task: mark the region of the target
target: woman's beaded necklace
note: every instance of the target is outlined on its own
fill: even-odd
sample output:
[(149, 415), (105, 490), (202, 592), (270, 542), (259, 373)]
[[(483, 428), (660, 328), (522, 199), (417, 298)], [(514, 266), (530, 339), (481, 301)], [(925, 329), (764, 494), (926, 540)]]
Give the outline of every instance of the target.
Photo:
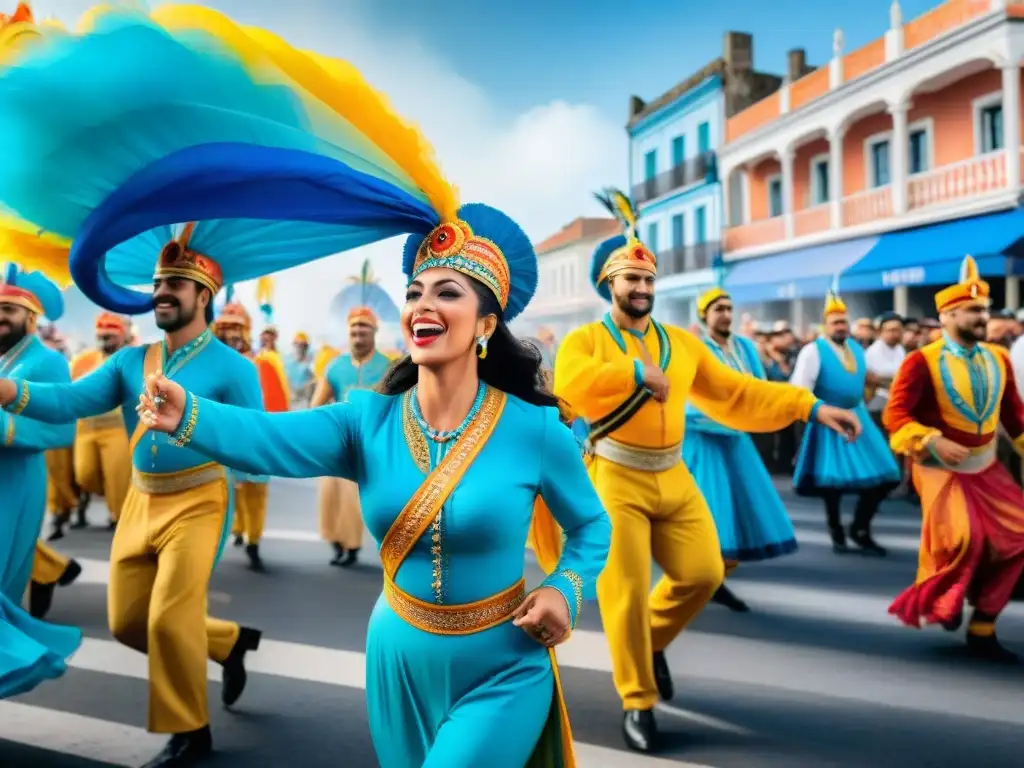
[(428, 424), (422, 414), (417, 398), (417, 386), (413, 387), (410, 394), (412, 411), (414, 416), (425, 436), (433, 442), (444, 444), (459, 438), (478, 413), (483, 404), (486, 388), (481, 381), (476, 397), (470, 410), (460, 425), (455, 430), (436, 430)]

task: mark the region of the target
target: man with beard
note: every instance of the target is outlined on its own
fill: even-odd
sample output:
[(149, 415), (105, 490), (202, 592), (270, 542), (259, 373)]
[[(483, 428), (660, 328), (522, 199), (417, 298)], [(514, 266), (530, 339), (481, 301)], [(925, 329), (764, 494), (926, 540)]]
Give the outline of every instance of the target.
[[(858, 430), (856, 419), (841, 410), (819, 404), (812, 394), (787, 385), (764, 382), (739, 373), (718, 360), (700, 340), (682, 329), (664, 326), (651, 319), (657, 270), (655, 254), (636, 237), (636, 215), (628, 198), (614, 189), (597, 198), (622, 221), (627, 233), (603, 241), (594, 252), (591, 276), (598, 293), (613, 306), (602, 320), (577, 328), (565, 337), (556, 356), (554, 389), (575, 414), (589, 421), (590, 476), (613, 524), (611, 552), (598, 584), (598, 600), (612, 657), (614, 682), (624, 706), (623, 735), (628, 747), (645, 753), (656, 749), (657, 731), (653, 709), (659, 697), (668, 701), (675, 693), (664, 650), (705, 605), (724, 580), (724, 567), (714, 519), (682, 459), (685, 405), (691, 401), (715, 420), (740, 431), (775, 431), (798, 419), (817, 419), (837, 430)], [(652, 592), (650, 586), (652, 556), (665, 574)]]
[(1017, 657), (996, 640), (995, 623), (1024, 573), (1024, 506), (1021, 489), (995, 455), (1000, 424), (1005, 429), (1018, 453), (1024, 451), (1024, 409), (1008, 354), (1000, 346), (984, 342), (989, 315), (989, 285), (979, 278), (976, 263), (968, 255), (963, 264), (960, 282), (937, 292), (935, 301), (945, 335), (940, 339), (907, 356), (896, 377), (884, 417), (893, 450), (913, 458), (912, 475), (922, 506), (922, 539), (916, 583), (896, 598), (889, 611), (911, 627), (932, 622), (954, 632), (962, 625), (965, 600), (975, 607), (967, 628), (967, 647), (978, 656), (1000, 661), (1016, 661)]
[[(65, 660), (81, 645), (81, 631), (71, 628), (46, 625), (27, 615), (20, 606), (33, 568), (38, 537), (46, 507), (46, 469), (43, 451), (71, 445), (74, 438), (74, 425), (71, 419), (58, 426), (41, 423), (26, 416), (0, 411), (0, 596), (0, 700), (29, 691), (44, 680), (59, 677), (66, 669)], [(66, 360), (41, 342), (35, 333), (40, 316), (55, 320), (63, 313), (63, 302), (59, 288), (37, 272), (25, 273), (10, 265), (0, 286), (0, 376), (18, 376), (33, 382), (68, 382), (69, 374)]]
[(285, 361), (285, 367), (292, 396), (291, 409), (300, 409), (305, 407), (309, 404), (316, 382), (313, 375), (309, 336), (302, 332), (298, 332), (294, 338), (292, 355)]
[(793, 480), (795, 490), (800, 495), (821, 497), (824, 501), (828, 525), (835, 553), (849, 552), (840, 513), (843, 494), (856, 494), (858, 498), (853, 521), (849, 531), (850, 537), (863, 553), (884, 557), (886, 551), (875, 542), (871, 534), (871, 523), (882, 501), (900, 482), (899, 468), (879, 428), (870, 418), (864, 399), (868, 372), (864, 349), (850, 338), (850, 327), (845, 304), (834, 289), (828, 292), (823, 315), (823, 335), (800, 350), (790, 383), (811, 391), (823, 401), (841, 408), (853, 410), (862, 424), (863, 432), (857, 441), (846, 440), (812, 423), (805, 428)]
[[(119, 518), (131, 481), (131, 461), (128, 449), (128, 436), (120, 407), (109, 412), (78, 421), (74, 453), (75, 483), (87, 494), (102, 494), (110, 512), (109, 527), (113, 528)], [(129, 329), (129, 320), (116, 314), (104, 312), (98, 316), (95, 325), (97, 346), (79, 354), (71, 361), (71, 379), (75, 381), (93, 372), (126, 345)], [(80, 506), (78, 525), (72, 527), (86, 527), (85, 508)]]
[[(232, 531), (234, 546), (241, 547), (244, 543), (251, 570), (261, 572), (266, 571), (258, 548), (265, 528), (268, 500), (268, 477), (241, 473), (231, 470), (235, 493), (235, 511)], [(264, 360), (254, 360), (251, 351), (251, 322), (249, 314), (241, 303), (228, 300), (215, 322), (214, 333), (222, 342), (253, 362), (256, 367), (263, 395), (264, 409), (274, 412), (288, 411), (285, 393), (281, 391), (278, 377), (270, 363)]]
[(906, 352), (908, 353), (917, 349), (921, 346), (922, 336), (922, 330), (921, 323), (917, 318), (904, 318), (902, 344)]
[[(309, 407), (319, 407), (332, 402), (343, 402), (351, 389), (369, 389), (375, 387), (389, 369), (392, 361), (376, 349), (377, 317), (369, 307), (356, 307), (348, 314), (349, 353), (341, 355), (328, 365), (325, 375), (318, 383)], [(348, 568), (356, 563), (363, 539), (364, 528), (357, 484), (341, 478), (322, 478), (320, 482), (319, 515), (321, 537), (332, 546), (335, 554), (329, 564)]]
[[(764, 560), (793, 552), (797, 547), (795, 532), (782, 502), (750, 436), (723, 426), (705, 415), (692, 404), (687, 404), (683, 458), (708, 506), (714, 519), (727, 574), (740, 562)], [(720, 287), (715, 287), (698, 298), (697, 307), (702, 325), (701, 339), (718, 360), (738, 372), (764, 380), (766, 376), (754, 342), (732, 333), (733, 305), (729, 294)], [(723, 584), (711, 599), (737, 612), (747, 612), (750, 608)]]
[(235, 703), (246, 685), (245, 654), (259, 647), (260, 631), (207, 616), (208, 581), (222, 549), (229, 495), (225, 468), (156, 433), (149, 433), (139, 421), (136, 408), (145, 376), (160, 371), (207, 397), (247, 408), (261, 409), (262, 399), (254, 367), (211, 336), (212, 300), (223, 284), (221, 266), (190, 244), (197, 225), (188, 224), (160, 251), (153, 274), (153, 299), (156, 324), (165, 334), (163, 341), (146, 347), (122, 349), (88, 376), (69, 384), (40, 384), (24, 378), (0, 378), (0, 404), (11, 413), (61, 424), (106, 413), (121, 405), (127, 428), (131, 430), (132, 482), (112, 542), (107, 618), (116, 640), (149, 656), (149, 730), (172, 735), (165, 748), (147, 767), (190, 765), (212, 751), (207, 700), (207, 657), (223, 666), (222, 701), (227, 707)]

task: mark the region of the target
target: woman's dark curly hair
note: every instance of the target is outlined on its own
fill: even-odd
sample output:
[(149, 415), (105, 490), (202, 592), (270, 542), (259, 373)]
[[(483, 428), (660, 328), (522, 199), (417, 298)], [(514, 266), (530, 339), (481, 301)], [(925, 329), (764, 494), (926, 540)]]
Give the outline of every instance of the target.
[[(518, 340), (511, 332), (501, 318), (501, 308), (491, 290), (475, 279), (469, 279), (470, 283), (479, 300), (479, 317), (494, 314), (499, 318), (494, 332), (488, 340), (488, 355), (478, 362), (479, 377), (488, 385), (535, 405), (559, 407), (561, 401), (551, 393), (542, 365), (543, 359), (539, 350), (531, 343)], [(378, 392), (388, 395), (397, 395), (410, 390), (418, 381), (418, 367), (407, 354), (392, 366), (376, 388)]]

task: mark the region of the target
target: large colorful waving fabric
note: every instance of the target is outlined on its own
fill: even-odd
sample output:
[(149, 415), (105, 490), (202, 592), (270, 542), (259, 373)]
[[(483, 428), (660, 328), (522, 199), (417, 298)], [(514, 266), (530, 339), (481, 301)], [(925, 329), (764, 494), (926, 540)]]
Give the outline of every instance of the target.
[[(177, 223), (198, 220), (190, 246), (220, 262), (226, 282), (239, 282), (394, 235), (430, 232), (439, 217), (409, 174), (371, 139), (297, 83), (246, 33), (221, 16), (223, 29), (233, 33), (235, 48), (199, 24), (169, 29), (142, 12), (106, 8), (92, 14), (77, 34), (50, 35), (26, 51), (0, 76), (0, 142), (17, 149), (0, 156), (0, 203), (41, 230), (75, 241), (70, 258), (71, 273), (88, 298), (115, 311), (138, 313), (151, 307), (151, 297), (126, 288), (150, 282), (156, 257)], [(302, 54), (291, 52), (292, 64), (298, 68)]]

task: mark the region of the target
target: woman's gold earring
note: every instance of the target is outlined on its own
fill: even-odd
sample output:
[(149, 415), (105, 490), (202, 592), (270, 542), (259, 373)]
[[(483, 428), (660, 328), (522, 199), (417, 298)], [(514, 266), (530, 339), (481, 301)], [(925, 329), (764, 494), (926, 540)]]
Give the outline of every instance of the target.
[(480, 336), (477, 340), (478, 344), (477, 354), (480, 359), (485, 359), (487, 355), (488, 337), (484, 336)]

